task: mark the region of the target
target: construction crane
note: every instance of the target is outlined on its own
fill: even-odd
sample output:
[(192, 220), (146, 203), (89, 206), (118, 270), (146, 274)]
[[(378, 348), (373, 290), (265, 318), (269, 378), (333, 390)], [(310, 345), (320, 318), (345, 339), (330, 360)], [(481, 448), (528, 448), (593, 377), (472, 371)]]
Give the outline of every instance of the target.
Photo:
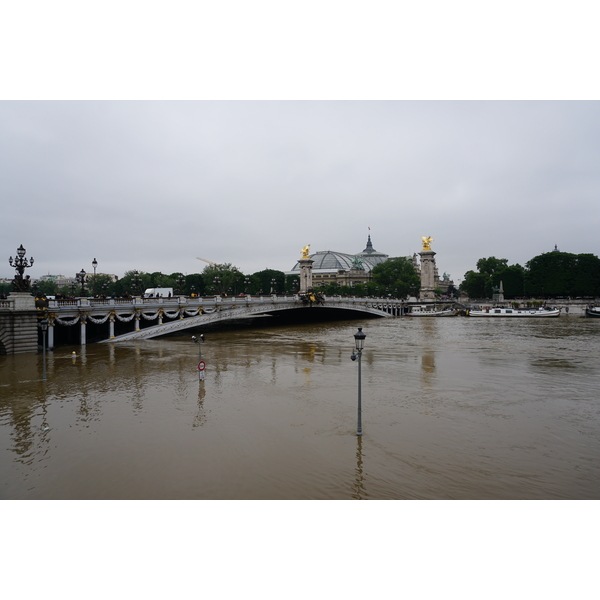
[(209, 260), (198, 257), (196, 257), (197, 259), (212, 265), (214, 266), (218, 266), (218, 264), (214, 262), (210, 261)]

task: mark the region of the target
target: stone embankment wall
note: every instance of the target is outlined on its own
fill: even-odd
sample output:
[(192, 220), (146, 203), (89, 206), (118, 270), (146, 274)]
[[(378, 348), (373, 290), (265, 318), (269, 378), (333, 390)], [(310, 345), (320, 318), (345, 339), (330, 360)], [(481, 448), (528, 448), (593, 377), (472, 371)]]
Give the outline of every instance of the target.
[(38, 351), (38, 339), (37, 314), (33, 297), (28, 294), (18, 294), (12, 293), (7, 300), (3, 300), (0, 309), (0, 354), (14, 354), (34, 352)]

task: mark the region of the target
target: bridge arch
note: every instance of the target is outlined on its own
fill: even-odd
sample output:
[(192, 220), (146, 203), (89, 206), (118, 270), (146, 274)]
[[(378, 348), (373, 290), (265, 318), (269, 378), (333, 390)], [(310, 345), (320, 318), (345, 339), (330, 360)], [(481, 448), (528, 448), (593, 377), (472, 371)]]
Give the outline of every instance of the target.
[(100, 343), (127, 341), (139, 339), (149, 339), (221, 321), (232, 320), (247, 317), (297, 311), (315, 311), (324, 312), (329, 310), (338, 312), (343, 311), (355, 314), (366, 314), (372, 317), (391, 317), (389, 313), (369, 303), (359, 303), (339, 301), (334, 303), (327, 303), (317, 306), (304, 306), (300, 303), (276, 303), (266, 306), (262, 304), (239, 306), (232, 306), (226, 309), (220, 308), (193, 316), (186, 316), (175, 321), (149, 326), (143, 329), (120, 335), (108, 340), (104, 340)]

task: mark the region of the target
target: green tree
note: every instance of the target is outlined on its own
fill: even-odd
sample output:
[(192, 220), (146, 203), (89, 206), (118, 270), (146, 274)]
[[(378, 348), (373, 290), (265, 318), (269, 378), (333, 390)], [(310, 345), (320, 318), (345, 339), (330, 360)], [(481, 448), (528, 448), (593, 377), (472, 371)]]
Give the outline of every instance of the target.
[(203, 270), (202, 275), (206, 289), (218, 294), (239, 294), (243, 288), (244, 273), (230, 263), (223, 263), (225, 264), (207, 265)]
[(300, 288), (300, 279), (298, 275), (289, 275), (285, 277), (285, 293), (297, 293)]
[(495, 287), (499, 287), (501, 281), (502, 283), (505, 298), (510, 299), (524, 296), (524, 289), (525, 269), (518, 264), (514, 265), (511, 265), (497, 271), (492, 277), (492, 282)]
[(525, 294), (532, 296), (544, 297), (567, 296), (594, 296), (600, 292), (600, 259), (593, 254), (583, 254), (577, 255), (564, 252), (553, 251), (533, 257), (526, 265), (525, 284)]
[[(114, 283), (109, 275), (103, 274), (98, 274), (89, 276), (86, 283), (86, 289), (92, 294), (101, 295), (105, 293), (108, 297), (114, 293)], [(104, 290), (104, 285), (106, 285), (106, 293)]]
[(58, 292), (58, 288), (57, 284), (53, 281), (39, 281), (35, 284), (37, 293), (42, 293), (48, 296), (52, 295), (56, 295)]
[(185, 284), (185, 294), (190, 295), (193, 293), (201, 296), (206, 294), (206, 288), (205, 281), (203, 275), (197, 273), (185, 276), (186, 283)]
[[(120, 296), (143, 293), (145, 289), (158, 286), (153, 285), (151, 279), (151, 275), (142, 271), (134, 270), (125, 271), (125, 275), (114, 284), (115, 295)], [(135, 286), (133, 284), (134, 277), (139, 278), (141, 283)]]
[[(285, 289), (285, 281), (286, 277), (284, 272), (271, 269), (267, 269), (254, 273), (252, 276), (253, 281), (257, 282), (258, 286), (257, 294), (262, 288), (262, 293), (266, 294), (270, 293), (272, 287), (276, 293), (282, 293)], [(272, 286), (272, 282), (273, 278), (276, 285)]]
[(388, 293), (395, 294), (394, 290), (397, 290), (398, 296), (403, 297), (411, 295), (417, 295), (420, 289), (420, 277), (411, 261), (404, 257), (399, 257), (377, 264), (372, 271), (372, 283), (379, 288), (379, 295), (383, 295)]
[(576, 256), (577, 263), (574, 281), (574, 287), (572, 295), (577, 296), (591, 296), (595, 297), (600, 296), (600, 259), (596, 256), (592, 254), (580, 254)]
[(489, 275), (483, 273), (479, 273), (471, 270), (464, 274), (464, 279), (460, 287), (470, 298), (488, 298), (488, 293), (486, 289), (489, 280)]
[[(470, 298), (490, 298), (493, 293), (493, 286), (498, 287), (502, 279), (504, 288), (505, 284), (502, 274), (507, 272), (508, 266), (508, 260), (503, 258), (499, 259), (493, 256), (486, 258), (481, 258), (476, 262), (477, 272), (471, 270), (465, 273), (464, 280), (460, 287)], [(506, 275), (510, 281), (508, 286), (512, 286), (512, 282), (516, 277), (516, 273), (510, 272)], [(515, 289), (519, 288), (515, 282)]]
[(482, 258), (477, 261), (476, 266), (479, 273), (486, 274), (492, 276), (500, 271), (505, 270), (508, 266), (508, 259), (498, 259), (492, 256), (488, 258)]

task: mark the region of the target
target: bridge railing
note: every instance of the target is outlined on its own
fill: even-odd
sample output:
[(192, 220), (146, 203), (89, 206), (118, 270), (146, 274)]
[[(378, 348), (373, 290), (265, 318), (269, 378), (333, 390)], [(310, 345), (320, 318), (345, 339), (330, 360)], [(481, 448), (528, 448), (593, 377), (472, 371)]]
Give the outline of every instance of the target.
[(3, 299), (1, 300), (0, 301), (0, 309), (5, 309), (14, 310), (14, 300), (8, 299)]
[[(283, 303), (288, 304), (302, 303), (298, 295), (273, 295), (261, 295), (229, 296), (225, 297), (217, 296), (190, 297), (154, 298), (108, 298), (104, 299), (96, 298), (80, 298), (60, 300), (49, 300), (49, 308), (60, 311), (61, 307), (68, 310), (77, 309), (86, 310), (90, 308), (129, 307), (135, 308), (146, 307), (150, 308), (171, 307), (204, 307), (218, 306), (225, 308), (242, 305), (269, 304)], [(347, 302), (358, 304), (402, 305), (406, 303), (402, 300), (380, 297), (347, 297), (338, 295), (336, 296), (324, 296), (325, 304), (337, 304)]]

